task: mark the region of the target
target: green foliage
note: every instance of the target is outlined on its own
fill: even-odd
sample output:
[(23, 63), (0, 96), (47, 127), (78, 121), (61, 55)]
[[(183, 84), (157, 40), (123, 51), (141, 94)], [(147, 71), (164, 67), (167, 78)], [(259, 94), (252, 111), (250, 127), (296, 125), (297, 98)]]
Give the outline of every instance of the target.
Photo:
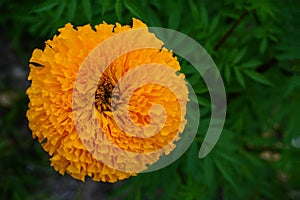
[[(12, 104), (16, 105), (13, 109), (9, 110), (1, 105), (0, 110), (1, 113), (6, 113), (6, 115), (0, 118), (1, 133), (0, 152), (1, 163), (0, 168), (1, 173), (0, 184), (0, 199), (15, 199), (34, 198), (40, 195), (44, 196), (45, 194), (37, 192), (31, 195), (31, 192), (41, 185), (42, 181), (41, 177), (46, 173), (48, 174), (50, 170), (47, 166), (48, 164), (47, 159), (39, 144), (32, 140), (31, 136), (28, 134), (28, 130), (26, 126), (24, 128), (26, 105), (27, 100), (25, 95), (21, 95), (17, 99), (13, 100)], [(23, 116), (19, 116), (21, 112)]]
[[(126, 24), (130, 23), (132, 17), (141, 19), (149, 25), (170, 28), (186, 34), (198, 41), (211, 55), (218, 67), (224, 80), (228, 99), (226, 124), (220, 139), (215, 148), (206, 158), (200, 160), (197, 156), (210, 118), (210, 101), (207, 88), (195, 70), (186, 62), (179, 58), (183, 71), (197, 94), (201, 112), (200, 128), (196, 138), (189, 150), (177, 161), (164, 169), (154, 172), (142, 174), (125, 181), (111, 193), (111, 198), (120, 197), (124, 199), (290, 199), (299, 199), (300, 185), (300, 173), (299, 150), (292, 145), (293, 140), (300, 137), (299, 123), (300, 103), (299, 26), (299, 7), (297, 0), (280, 1), (260, 0), (227, 0), (223, 1), (193, 0), (180, 1), (168, 0), (163, 1), (157, 0), (148, 1), (128, 0), (100, 0), (96, 1), (86, 0), (52, 0), (40, 1), (25, 0), (21, 2), (15, 1), (0, 1), (1, 18), (0, 28), (9, 37), (25, 68), (33, 48), (41, 46), (45, 40), (56, 34), (58, 28), (69, 22), (75, 25), (83, 25), (89, 23), (93, 26), (104, 21), (111, 23), (119, 22)], [(0, 198), (9, 199), (33, 198), (38, 194), (39, 173), (50, 174), (43, 167), (48, 166), (47, 157), (28, 135), (24, 136), (14, 125), (19, 118), (18, 112), (26, 113), (25, 95), (21, 94), (17, 106), (10, 110), (0, 107), (3, 114), (0, 119), (1, 133), (0, 149), (2, 178), (0, 187)], [(34, 168), (34, 176), (27, 171), (28, 166)]]

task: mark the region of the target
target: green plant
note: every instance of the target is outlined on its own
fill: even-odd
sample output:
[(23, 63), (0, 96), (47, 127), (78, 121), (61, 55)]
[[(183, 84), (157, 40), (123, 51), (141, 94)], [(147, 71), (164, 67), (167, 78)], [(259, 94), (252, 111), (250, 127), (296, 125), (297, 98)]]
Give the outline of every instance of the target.
[[(11, 40), (25, 68), (32, 49), (41, 45), (44, 40), (53, 36), (58, 28), (69, 22), (75, 25), (89, 24), (94, 25), (106, 21), (110, 23), (128, 23), (132, 17), (141, 19), (149, 25), (170, 28), (186, 34), (198, 41), (210, 54), (216, 63), (224, 79), (228, 101), (228, 109), (226, 123), (221, 137), (214, 150), (205, 159), (198, 159), (197, 155), (210, 117), (210, 103), (207, 89), (202, 81), (189, 64), (181, 59), (182, 70), (198, 95), (201, 112), (200, 128), (196, 138), (189, 150), (176, 162), (164, 169), (154, 172), (142, 174), (124, 181), (122, 185), (112, 192), (111, 197), (121, 196), (127, 199), (286, 199), (296, 199), (300, 190), (299, 155), (300, 151), (292, 143), (299, 135), (298, 123), (300, 110), (299, 81), (300, 70), (299, 65), (299, 47), (297, 43), (299, 32), (299, 25), (296, 20), (300, 18), (296, 1), (274, 1), (262, 0), (232, 1), (234, 0), (216, 1), (195, 0), (181, 1), (166, 0), (162, 3), (158, 0), (148, 1), (126, 0), (83, 1), (59, 0), (37, 1), (26, 0), (21, 3), (0, 1), (1, 11), (0, 27)], [(19, 117), (17, 113), (26, 111), (25, 94), (20, 94), (22, 101), (16, 102), (19, 106), (10, 110), (3, 110), (6, 116), (1, 118), (2, 135), (3, 139), (0, 144), (1, 166), (6, 173), (13, 173), (13, 178), (9, 179), (10, 175), (2, 176), (5, 191), (0, 191), (3, 197), (17, 198), (24, 195), (30, 198), (32, 189), (39, 186), (31, 184), (38, 178), (27, 179), (30, 173), (26, 172), (21, 176), (24, 171), (24, 159), (33, 165), (42, 166), (47, 165), (46, 160), (40, 163), (35, 160), (47, 157), (38, 153), (41, 150), (29, 147), (34, 143), (27, 135), (25, 142), (19, 140), (19, 130), (12, 126)], [(6, 172), (5, 167), (16, 166), (15, 170)], [(28, 150), (23, 158), (18, 158), (24, 150)], [(9, 189), (12, 185), (19, 182), (14, 190)], [(5, 190), (11, 192), (9, 197)], [(28, 184), (32, 187), (22, 187)]]

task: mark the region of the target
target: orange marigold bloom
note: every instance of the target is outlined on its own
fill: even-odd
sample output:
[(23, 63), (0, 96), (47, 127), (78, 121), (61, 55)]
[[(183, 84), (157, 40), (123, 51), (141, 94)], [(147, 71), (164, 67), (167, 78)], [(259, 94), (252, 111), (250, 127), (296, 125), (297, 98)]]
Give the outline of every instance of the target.
[[(30, 73), (28, 79), (31, 80), (31, 85), (27, 92), (30, 101), (27, 113), (29, 124), (33, 137), (38, 139), (44, 149), (50, 155), (51, 166), (61, 174), (66, 172), (75, 178), (84, 181), (86, 176), (90, 176), (94, 181), (115, 182), (136, 174), (129, 171), (113, 168), (100, 161), (100, 155), (91, 153), (83, 139), (78, 133), (78, 127), (76, 127), (72, 108), (75, 103), (73, 98), (74, 86), (79, 69), (88, 63), (86, 59), (96, 46), (110, 37), (128, 30), (148, 27), (140, 21), (133, 18), (132, 27), (102, 23), (93, 29), (88, 25), (75, 28), (70, 24), (66, 24), (63, 28), (59, 29), (60, 34), (47, 41), (44, 50), (35, 49), (30, 60)], [(170, 50), (162, 49), (142, 49), (126, 53), (113, 61), (105, 71), (95, 86), (94, 106), (97, 119), (105, 136), (114, 144), (125, 151), (140, 153), (150, 153), (151, 159), (142, 158), (138, 161), (145, 165), (156, 162), (160, 155), (154, 152), (179, 139), (178, 133), (182, 133), (185, 123), (185, 107), (188, 93), (183, 74), (175, 75), (174, 79), (178, 79), (180, 84), (176, 88), (181, 92), (180, 102), (170, 89), (158, 84), (150, 83), (142, 86), (135, 90), (129, 101), (129, 110), (131, 119), (136, 126), (142, 127), (152, 124), (149, 111), (152, 106), (152, 117), (161, 115), (160, 109), (156, 109), (152, 105), (159, 104), (165, 108), (167, 117), (164, 125), (158, 133), (154, 135), (157, 131), (155, 126), (146, 127), (141, 133), (144, 137), (135, 137), (118, 127), (112, 113), (112, 105), (117, 106), (119, 102), (112, 94), (113, 89), (127, 72), (142, 64), (156, 63), (166, 65), (175, 70), (180, 70), (180, 65)], [(101, 155), (111, 150), (100, 142), (94, 141), (94, 151), (100, 151)], [(165, 78), (164, 74), (153, 68), (149, 75), (154, 76), (160, 73), (161, 78), (169, 82), (173, 82)], [(148, 72), (142, 73), (137, 71), (131, 76), (147, 76)], [(120, 155), (117, 159), (121, 166), (125, 159)], [(168, 153), (174, 149), (174, 143), (164, 153)], [(125, 89), (120, 86), (118, 92), (124, 93)], [(156, 38), (156, 42), (162, 47), (163, 43)], [(94, 137), (86, 133), (87, 137)], [(155, 35), (151, 34), (152, 40)]]

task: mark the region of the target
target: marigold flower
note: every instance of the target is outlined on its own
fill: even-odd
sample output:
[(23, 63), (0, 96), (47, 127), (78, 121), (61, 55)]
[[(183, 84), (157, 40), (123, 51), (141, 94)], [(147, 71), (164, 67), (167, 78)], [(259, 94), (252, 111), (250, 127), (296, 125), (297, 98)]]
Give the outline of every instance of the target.
[[(35, 49), (30, 60), (30, 73), (28, 79), (31, 80), (31, 85), (27, 92), (30, 101), (27, 113), (29, 124), (33, 137), (38, 139), (44, 149), (50, 155), (51, 166), (61, 174), (66, 172), (75, 178), (84, 181), (86, 176), (90, 176), (94, 181), (115, 182), (136, 174), (129, 170), (122, 170), (107, 165), (100, 159), (112, 150), (102, 141), (98, 140), (97, 135), (90, 135), (88, 129), (82, 121), (82, 126), (76, 126), (74, 115), (73, 106), (83, 104), (87, 102), (73, 99), (75, 89), (78, 94), (85, 91), (85, 87), (94, 87), (93, 99), (95, 115), (98, 123), (105, 136), (115, 145), (126, 152), (144, 154), (149, 153), (148, 157), (135, 157), (144, 167), (157, 161), (160, 155), (156, 151), (171, 143), (164, 153), (170, 153), (175, 147), (174, 141), (178, 140), (186, 122), (184, 118), (188, 92), (184, 80), (183, 74), (173, 74), (173, 80), (167, 79), (163, 71), (153, 67), (151, 71), (142, 73), (138, 71), (132, 73), (128, 80), (138, 76), (144, 76), (144, 80), (151, 76), (159, 76), (160, 79), (173, 84), (180, 93), (180, 99), (168, 88), (162, 85), (154, 83), (143, 85), (134, 90), (129, 102), (129, 113), (135, 127), (148, 127), (140, 130), (141, 137), (134, 136), (127, 132), (134, 128), (132, 124), (127, 126), (126, 131), (119, 127), (112, 111), (117, 107), (121, 100), (117, 97), (130, 89), (118, 85), (117, 93), (112, 93), (119, 81), (126, 73), (140, 65), (154, 63), (166, 65), (176, 71), (180, 71), (180, 65), (171, 52), (162, 47), (163, 43), (152, 34), (148, 33), (147, 38), (153, 40), (161, 49), (142, 49), (126, 53), (113, 61), (98, 80), (96, 85), (88, 85), (88, 74), (96, 75), (100, 65), (93, 67), (88, 58), (98, 44), (115, 35), (132, 29), (148, 27), (139, 20), (133, 19), (132, 27), (102, 23), (93, 29), (88, 25), (75, 28), (70, 24), (66, 24), (53, 39), (47, 41), (44, 50)], [(75, 83), (80, 69), (87, 64), (90, 68), (86, 75), (81, 88), (75, 88)], [(154, 119), (160, 119), (161, 111), (156, 104), (163, 106), (166, 112), (166, 118), (163, 126), (159, 131)], [(126, 153), (113, 158), (116, 165), (124, 165)], [(85, 128), (86, 134), (82, 136), (77, 133), (80, 128)], [(89, 114), (81, 113), (86, 119), (91, 120)]]

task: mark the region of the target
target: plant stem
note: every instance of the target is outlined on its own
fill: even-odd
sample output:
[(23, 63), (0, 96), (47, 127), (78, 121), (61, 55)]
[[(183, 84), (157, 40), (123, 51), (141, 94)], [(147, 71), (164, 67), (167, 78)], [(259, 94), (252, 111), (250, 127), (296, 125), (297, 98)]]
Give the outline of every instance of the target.
[(232, 26), (226, 33), (223, 37), (217, 44), (214, 48), (215, 51), (217, 51), (225, 42), (231, 34), (240, 23), (242, 20), (248, 13), (249, 12), (245, 11)]

